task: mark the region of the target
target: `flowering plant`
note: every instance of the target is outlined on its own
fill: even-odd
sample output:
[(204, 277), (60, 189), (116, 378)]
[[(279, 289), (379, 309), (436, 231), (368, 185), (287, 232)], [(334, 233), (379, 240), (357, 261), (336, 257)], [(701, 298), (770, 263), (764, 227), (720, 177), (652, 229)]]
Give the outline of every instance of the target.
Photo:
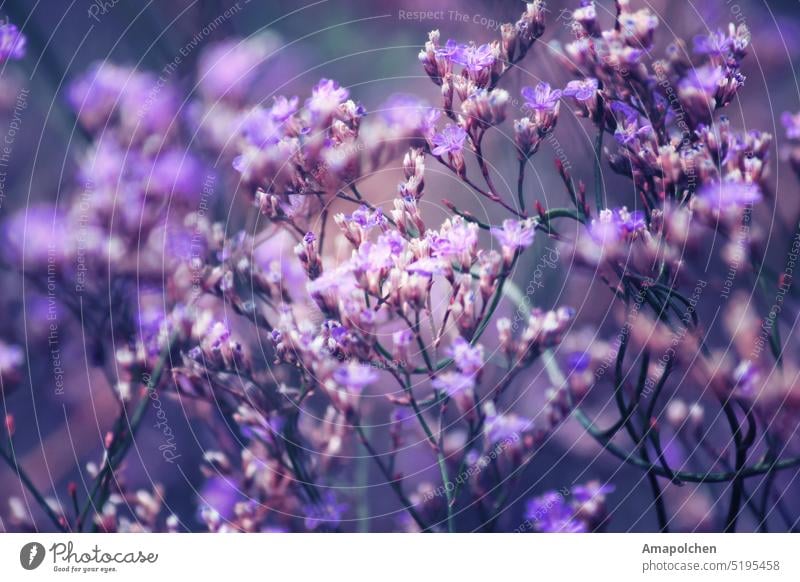
[[(71, 81), (67, 99), (86, 141), (69, 201), (25, 207), (6, 221), (4, 261), (40, 290), (61, 326), (68, 314), (82, 328), (86, 367), (102, 374), (113, 398), (113, 419), (102, 418), (102, 451), (65, 488), (46, 495), (27, 472), (14, 445), (23, 429), (13, 393), (25, 383), (25, 350), (10, 338), (0, 341), (0, 377), (6, 421), (0, 455), (22, 486), (3, 527), (71, 531), (341, 531), (345, 530), (586, 532), (636, 527), (616, 518), (627, 486), (617, 471), (627, 467), (650, 486), (651, 529), (756, 529), (794, 529), (796, 511), (777, 485), (800, 466), (794, 327), (797, 295), (792, 274), (800, 243), (796, 228), (782, 262), (768, 261), (758, 209), (770, 200), (771, 134), (737, 130), (721, 112), (738, 98), (751, 34), (743, 24), (696, 38), (691, 56), (681, 40), (656, 57), (657, 16), (620, 0), (607, 29), (590, 0), (567, 13), (572, 42), (548, 47), (572, 78), (562, 84), (537, 80), (511, 93), (512, 76), (526, 67), (545, 33), (545, 3), (533, 0), (488, 43), (444, 40), (432, 30), (417, 59), (441, 101), (432, 107), (419, 97), (393, 96), (373, 114), (356, 99), (356, 90), (324, 77), (302, 97), (258, 94), (257, 77), (274, 41), (263, 37), (214, 45), (198, 59), (197, 88), (188, 95), (151, 73), (103, 61)], [(527, 177), (553, 140), (565, 112), (574, 115), (593, 136), (592, 186), (577, 178), (569, 165), (558, 159), (552, 171), (569, 205), (547, 206)], [(603, 459), (548, 492), (527, 469), (577, 442)], [(186, 479), (171, 486), (202, 490), (187, 511), (171, 508), (169, 485), (138, 485), (133, 452), (144, 462), (153, 449)], [(446, 216), (426, 209), (437, 197), (436, 172), (485, 204), (482, 215), (466, 209), (470, 198), (441, 200)], [(534, 290), (558, 286), (541, 268), (569, 267), (563, 300), (533, 304)], [(23, 58), (26, 39), (13, 24), (0, 26), (0, 60)], [(786, 113), (787, 158), (800, 176), (800, 117)], [(66, 334), (53, 322), (48, 331), (49, 365), (67, 349)], [(396, 192), (387, 202), (371, 179), (394, 169)], [(515, 160), (513, 179), (492, 163), (505, 155)], [(201, 454), (178, 445), (181, 434), (197, 441)], [(699, 256), (711, 236), (722, 249)], [(502, 147), (491, 140), (508, 129), (512, 133)], [(725, 508), (707, 502), (710, 494), (726, 498)], [(190, 420), (181, 432), (174, 426), (180, 413)], [(588, 287), (591, 303), (577, 301)]]

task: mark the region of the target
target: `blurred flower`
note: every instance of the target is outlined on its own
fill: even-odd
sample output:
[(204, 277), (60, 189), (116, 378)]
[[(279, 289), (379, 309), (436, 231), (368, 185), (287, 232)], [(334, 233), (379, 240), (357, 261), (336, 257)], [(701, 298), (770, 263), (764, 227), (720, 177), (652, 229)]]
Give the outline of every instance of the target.
[(472, 376), (476, 374), (482, 369), (484, 362), (484, 351), (483, 346), (479, 345), (473, 346), (466, 340), (463, 337), (459, 336), (455, 338), (448, 351), (448, 355), (452, 357), (459, 370), (464, 374)]
[(591, 78), (586, 79), (569, 81), (563, 91), (563, 95), (566, 96), (572, 97), (578, 101), (587, 101), (595, 97), (598, 89), (598, 83), (597, 79)]
[(0, 64), (10, 59), (19, 60), (25, 56), (26, 38), (19, 30), (16, 25), (6, 21), (7, 22), (0, 22)]
[(333, 378), (339, 385), (355, 392), (360, 392), (370, 384), (374, 382), (378, 379), (377, 373), (368, 365), (351, 361), (340, 366), (333, 374)]
[(25, 355), (23, 351), (19, 346), (13, 345), (0, 341), (0, 387), (4, 396), (7, 396), (21, 379), (22, 375), (22, 367), (25, 361)]
[(475, 380), (473, 376), (467, 374), (455, 372), (445, 372), (436, 377), (432, 382), (432, 386), (436, 389), (446, 394), (452, 398), (464, 392), (473, 390), (475, 386)]

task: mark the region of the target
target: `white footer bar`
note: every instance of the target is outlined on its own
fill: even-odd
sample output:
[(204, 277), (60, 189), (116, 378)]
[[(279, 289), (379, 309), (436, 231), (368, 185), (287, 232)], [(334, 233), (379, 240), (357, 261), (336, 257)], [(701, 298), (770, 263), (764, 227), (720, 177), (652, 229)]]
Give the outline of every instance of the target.
[(120, 581), (167, 580), (169, 576), (199, 576), (201, 580), (231, 582), (240, 576), (257, 576), (261, 580), (318, 580), (326, 582), (394, 581), (413, 582), (453, 580), (499, 582), (522, 580), (562, 580), (621, 581), (646, 580), (697, 581), (800, 580), (800, 536), (791, 534), (603, 534), (599, 535), (469, 534), (99, 534), (68, 535), (48, 534), (0, 534), (0, 570), (3, 580), (98, 579)]

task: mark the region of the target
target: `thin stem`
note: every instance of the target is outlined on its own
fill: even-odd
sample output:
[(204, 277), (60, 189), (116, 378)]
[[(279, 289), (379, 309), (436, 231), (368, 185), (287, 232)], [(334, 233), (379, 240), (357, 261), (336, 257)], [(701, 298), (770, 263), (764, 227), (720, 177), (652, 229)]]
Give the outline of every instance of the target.
[(598, 133), (595, 141), (594, 152), (594, 164), (595, 198), (598, 215), (601, 209), (605, 208), (605, 204), (603, 198), (602, 167), (602, 151), (604, 134), (605, 132), (603, 123), (604, 107), (600, 94), (598, 92), (598, 97), (596, 121), (598, 128)]
[(522, 212), (525, 212), (524, 185), (525, 171), (527, 159), (524, 158), (519, 161), (518, 175), (517, 186), (517, 191), (519, 206)]
[[(113, 472), (126, 455), (135, 439), (136, 434), (143, 420), (152, 400), (150, 394), (155, 391), (166, 369), (173, 348), (177, 342), (177, 334), (173, 334), (162, 351), (146, 386), (146, 391), (140, 400), (130, 419), (127, 437), (122, 439), (117, 450), (113, 450), (117, 437), (112, 443), (112, 447), (107, 453), (106, 462), (96, 478), (93, 488), (76, 524), (79, 531), (85, 522), (91, 508), (102, 509), (107, 495), (107, 491)], [(94, 497), (99, 497), (96, 503)]]
[(0, 456), (16, 474), (21, 482), (34, 498), (37, 503), (60, 532), (66, 532), (67, 529), (62, 521), (49, 505), (27, 474), (16, 461), (16, 456), (13, 451), (13, 445), (11, 448), (11, 454), (7, 453), (4, 447), (0, 447)]
[(368, 452), (370, 457), (375, 461), (387, 482), (392, 488), (403, 506), (403, 509), (408, 512), (411, 517), (424, 533), (429, 531), (429, 526), (427, 526), (422, 517), (405, 495), (402, 489), (402, 480), (394, 477), (367, 438), (363, 428), (360, 424), (357, 418), (352, 418), (351, 423), (356, 430), (361, 442)]
[(436, 452), (437, 454), (437, 461), (442, 479), (446, 498), (447, 523), (448, 533), (455, 533), (454, 516), (455, 496), (448, 486), (450, 482), (446, 461), (443, 451), (444, 421), (447, 399), (443, 397), (440, 402), (439, 411), (439, 435)]
[(736, 526), (742, 503), (744, 482), (740, 472), (746, 463), (747, 448), (742, 437), (740, 424), (729, 398), (722, 402), (722, 408), (730, 427), (734, 441), (736, 453), (735, 456), (735, 469), (736, 473), (734, 477), (729, 510), (724, 531), (726, 533), (731, 533), (736, 531)]

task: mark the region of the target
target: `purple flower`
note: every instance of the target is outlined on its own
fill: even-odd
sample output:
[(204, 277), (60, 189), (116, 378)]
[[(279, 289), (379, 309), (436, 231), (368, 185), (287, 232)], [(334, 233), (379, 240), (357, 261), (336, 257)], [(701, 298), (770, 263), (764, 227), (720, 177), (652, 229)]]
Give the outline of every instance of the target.
[(711, 96), (715, 95), (720, 83), (725, 78), (725, 71), (722, 66), (705, 65), (701, 67), (692, 68), (680, 82), (679, 87), (681, 91), (696, 90)]
[(23, 351), (19, 346), (13, 345), (8, 345), (0, 340), (0, 395), (5, 391), (10, 391), (13, 386), (21, 377), (21, 368), (25, 360), (25, 356)]
[[(54, 205), (44, 204), (32, 204), (16, 211), (3, 225), (3, 255), (9, 261), (25, 270), (33, 270), (42, 269), (50, 265), (59, 270), (64, 268), (68, 255), (66, 243), (69, 239), (69, 226), (65, 217)], [(89, 251), (95, 251), (94, 246)]]
[(787, 111), (782, 114), (781, 119), (783, 125), (786, 131), (786, 135), (789, 140), (796, 140), (800, 139), (800, 113), (793, 114)]
[(430, 277), (437, 275), (444, 274), (447, 270), (447, 266), (440, 258), (424, 257), (415, 261), (407, 266), (406, 269), (408, 272)]
[(507, 219), (503, 221), (502, 228), (492, 227), (490, 231), (501, 244), (504, 249), (508, 249), (514, 251), (528, 247), (533, 243), (535, 231), (533, 224), (529, 221), (520, 221), (512, 219)]
[(617, 118), (617, 127), (614, 134), (616, 141), (622, 145), (628, 145), (634, 142), (638, 138), (642, 138), (647, 139), (653, 131), (651, 126), (642, 122), (636, 109), (621, 101), (614, 101), (611, 105), (611, 109)]
[(410, 346), (413, 342), (414, 338), (414, 334), (408, 329), (402, 329), (392, 334), (393, 344), (397, 347), (403, 348)]
[(454, 397), (473, 390), (475, 386), (475, 380), (474, 376), (451, 371), (440, 374), (432, 382), (432, 386), (436, 389), (446, 394), (450, 397)]
[(434, 135), (431, 140), (435, 147), (432, 151), (433, 155), (440, 156), (446, 153), (454, 154), (458, 154), (462, 152), (467, 133), (461, 126), (450, 124), (441, 132)]
[(442, 228), (439, 234), (432, 234), (431, 247), (433, 258), (442, 259), (455, 260), (465, 264), (469, 264), (476, 250), (477, 244), (477, 226), (463, 221), (452, 224), (450, 228)]
[(524, 107), (526, 107), (536, 111), (553, 112), (556, 108), (562, 95), (562, 90), (552, 90), (550, 85), (545, 82), (539, 82), (534, 89), (527, 86), (522, 89), (521, 93), (525, 101)]
[(575, 509), (569, 504), (561, 493), (555, 491), (551, 491), (529, 501), (526, 507), (525, 516), (533, 525), (536, 530), (545, 533), (581, 533), (586, 531), (586, 525), (583, 521), (576, 518)]
[(242, 133), (245, 139), (251, 144), (259, 148), (264, 148), (269, 145), (277, 143), (282, 138), (282, 131), (271, 112), (261, 107), (256, 107), (247, 113), (242, 124)]
[(730, 43), (729, 37), (723, 31), (718, 30), (707, 35), (701, 35), (695, 36), (693, 40), (694, 50), (695, 54), (700, 54), (720, 56), (724, 55), (729, 51)]
[(532, 420), (513, 414), (498, 414), (495, 409), (493, 403), (488, 403), (485, 410), (484, 437), (489, 445), (510, 440), (519, 440), (522, 433), (526, 432), (532, 429), (534, 425)]
[(2, 22), (0, 25), (0, 63), (4, 62), (10, 59), (18, 60), (25, 56), (26, 38), (19, 30), (16, 25), (9, 22)]
[(619, 118), (621, 116), (625, 124), (629, 124), (634, 123), (638, 120), (639, 114), (636, 109), (621, 101), (613, 101), (610, 106), (613, 113)]
[(366, 241), (362, 242), (353, 258), (354, 269), (365, 272), (374, 272), (389, 268), (393, 265), (395, 259), (404, 249), (406, 244), (404, 240), (397, 231), (390, 231), (380, 236), (376, 242)]
[(754, 184), (730, 180), (718, 183), (714, 183), (707, 185), (700, 190), (699, 197), (707, 203), (713, 209), (717, 211), (724, 211), (730, 209), (740, 209), (744, 207), (761, 201), (762, 197), (759, 187)]
[(754, 396), (759, 381), (761, 377), (761, 372), (757, 364), (749, 360), (744, 360), (736, 367), (733, 373), (733, 377), (736, 382), (738, 390), (745, 396)]
[(293, 115), (297, 112), (299, 99), (296, 96), (289, 99), (283, 96), (276, 96), (273, 105), (270, 110), (270, 114), (273, 120), (279, 122), (283, 122)]
[(602, 484), (598, 481), (592, 481), (582, 485), (574, 485), (571, 490), (574, 500), (578, 503), (584, 504), (589, 502), (598, 501), (602, 502), (607, 494), (612, 493), (615, 489), (614, 485), (610, 484)]
[(379, 108), (378, 111), (380, 119), (390, 128), (400, 128), (418, 126), (421, 117), (426, 114), (428, 108), (423, 100), (413, 95), (399, 93), (391, 95)]
[(577, 373), (587, 370), (591, 362), (591, 356), (586, 352), (577, 351), (570, 353), (567, 357), (567, 366), (570, 371)]
[(718, 30), (707, 35), (699, 35), (694, 38), (694, 52), (698, 54), (708, 55), (712, 57), (723, 58), (733, 58), (733, 64), (742, 59), (750, 42), (750, 33), (746, 26), (742, 25), (736, 27), (731, 23), (727, 33), (721, 30)]
[(312, 96), (306, 101), (306, 106), (315, 118), (319, 120), (327, 121), (340, 105), (347, 99), (349, 94), (348, 90), (340, 86), (336, 81), (324, 78), (312, 89)]
[(360, 392), (371, 383), (378, 379), (377, 373), (368, 365), (354, 361), (350, 361), (336, 369), (333, 374), (333, 379), (340, 385), (354, 392)]
[(202, 181), (204, 169), (198, 160), (188, 152), (175, 149), (163, 151), (154, 162), (151, 173), (146, 177), (146, 186), (148, 194), (154, 194), (164, 198), (171, 198), (183, 202), (189, 202), (200, 196), (203, 186)]
[(466, 45), (459, 47), (451, 54), (450, 59), (454, 62), (463, 66), (466, 71), (470, 73), (479, 73), (493, 66), (495, 59), (495, 55), (492, 46), (488, 44), (478, 46), (474, 45)]
[(92, 64), (88, 71), (71, 83), (68, 89), (68, 100), (71, 107), (76, 113), (81, 123), (91, 130), (97, 129), (107, 122), (117, 104), (123, 90), (132, 75), (131, 71), (106, 62)]
[(214, 511), (220, 516), (225, 519), (230, 519), (234, 514), (234, 509), (237, 502), (242, 501), (242, 496), (238, 484), (223, 475), (215, 474), (205, 482), (199, 496), (205, 507)]
[(306, 506), (305, 509), (306, 516), (305, 521), (305, 525), (308, 530), (314, 530), (324, 524), (330, 527), (336, 527), (340, 522), (348, 506), (345, 504), (337, 502), (334, 494), (331, 490), (327, 490), (322, 500)]
[(363, 272), (372, 272), (379, 271), (390, 268), (393, 263), (393, 258), (395, 254), (390, 245), (386, 244), (382, 241), (375, 242), (365, 241), (359, 247), (353, 262), (356, 269)]
[(270, 41), (262, 37), (253, 37), (246, 39), (235, 38), (213, 44), (202, 53), (198, 62), (198, 86), (202, 94), (210, 101), (227, 100), (237, 102), (242, 102), (261, 72), (260, 67), (268, 53)]
[(385, 225), (386, 219), (381, 209), (378, 209), (373, 212), (367, 206), (363, 205), (351, 214), (345, 216), (345, 220), (353, 222), (357, 224), (366, 230), (371, 230), (373, 227)]
[(646, 228), (646, 223), (643, 211), (629, 212), (625, 206), (618, 208), (601, 210), (598, 219), (593, 220), (589, 228), (590, 234), (594, 240), (601, 244), (612, 244), (619, 241), (624, 240), (638, 233)]
[(345, 264), (335, 269), (325, 269), (320, 276), (313, 280), (308, 282), (306, 286), (308, 293), (312, 295), (333, 294), (339, 296), (343, 296), (353, 291), (357, 287), (355, 279), (352, 272), (352, 268), (349, 264)]
[(586, 78), (588, 79), (570, 81), (563, 90), (563, 95), (566, 96), (572, 97), (578, 101), (587, 101), (591, 99), (596, 95), (598, 88), (598, 83), (597, 79), (591, 78)]
[(446, 45), (436, 47), (434, 53), (437, 58), (441, 58), (447, 60), (453, 60), (453, 57), (461, 51), (462, 47), (453, 39), (449, 39), (445, 44)]
[(478, 345), (473, 347), (467, 340), (460, 336), (452, 342), (447, 354), (452, 357), (457, 367), (463, 374), (470, 375), (475, 375), (483, 367), (484, 361), (484, 350), (482, 346)]

